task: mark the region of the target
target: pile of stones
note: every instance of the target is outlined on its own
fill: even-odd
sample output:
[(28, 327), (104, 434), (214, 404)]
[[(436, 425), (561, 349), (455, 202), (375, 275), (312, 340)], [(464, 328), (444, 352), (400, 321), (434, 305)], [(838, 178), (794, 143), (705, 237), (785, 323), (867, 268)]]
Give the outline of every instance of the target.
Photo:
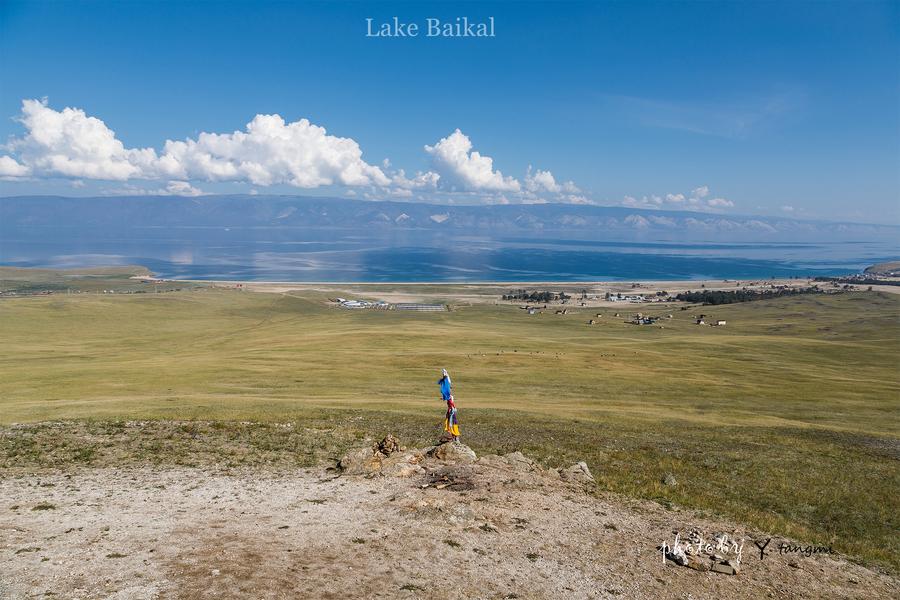
[[(731, 575), (737, 575), (740, 571), (740, 553), (728, 552), (735, 549), (727, 534), (721, 533), (715, 534), (709, 543), (705, 542), (699, 531), (691, 530), (683, 543), (677, 543), (673, 548), (665, 544), (659, 548), (665, 552), (665, 558), (675, 564), (703, 572), (707, 571)], [(724, 557), (725, 552), (733, 555), (730, 557)]]

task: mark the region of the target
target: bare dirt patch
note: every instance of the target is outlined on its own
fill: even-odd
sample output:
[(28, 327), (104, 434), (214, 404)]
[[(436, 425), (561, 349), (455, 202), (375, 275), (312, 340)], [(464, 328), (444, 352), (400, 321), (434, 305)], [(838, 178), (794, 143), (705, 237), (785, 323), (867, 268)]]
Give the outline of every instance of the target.
[[(454, 598), (893, 598), (900, 593), (897, 578), (850, 563), (836, 555), (780, 555), (772, 550), (781, 541), (774, 538), (764, 559), (750, 540), (773, 537), (685, 511), (668, 510), (656, 504), (587, 493), (582, 467), (548, 471), (519, 453), (468, 460), (466, 450), (405, 450), (369, 460), (352, 475), (327, 468), (235, 470), (181, 467), (84, 468), (70, 473), (8, 475), (0, 480), (0, 597), (9, 598)], [(695, 571), (663, 560), (657, 546), (693, 529), (711, 540), (718, 531), (746, 541), (739, 575)], [(53, 505), (53, 509), (33, 511), (38, 505)]]

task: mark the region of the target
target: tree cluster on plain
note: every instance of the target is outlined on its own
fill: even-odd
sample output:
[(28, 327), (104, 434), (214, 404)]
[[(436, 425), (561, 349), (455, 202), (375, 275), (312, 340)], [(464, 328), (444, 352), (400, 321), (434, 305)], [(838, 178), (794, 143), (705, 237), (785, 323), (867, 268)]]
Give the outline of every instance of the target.
[(787, 288), (768, 290), (754, 290), (750, 289), (732, 290), (710, 290), (682, 292), (675, 296), (676, 300), (707, 305), (718, 305), (789, 296), (823, 293), (816, 285), (804, 288)]
[(572, 297), (562, 291), (557, 293), (548, 291), (529, 291), (525, 289), (520, 289), (511, 291), (507, 294), (502, 295), (502, 300), (515, 301), (521, 301), (539, 303), (546, 303), (558, 300), (567, 300)]

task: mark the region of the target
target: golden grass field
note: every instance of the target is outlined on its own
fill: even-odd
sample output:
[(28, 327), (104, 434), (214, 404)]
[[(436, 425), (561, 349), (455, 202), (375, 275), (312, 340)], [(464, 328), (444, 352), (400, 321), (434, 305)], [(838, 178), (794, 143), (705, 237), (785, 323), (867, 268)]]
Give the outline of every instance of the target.
[[(132, 295), (95, 293), (108, 287), (137, 290), (141, 287), (119, 271), (65, 281), (52, 296), (0, 299), (0, 469), (59, 468), (62, 456), (84, 465), (117, 459), (197, 464), (196, 443), (186, 432), (204, 431), (206, 445), (255, 465), (274, 461), (278, 452), (306, 453), (320, 460), (362, 436), (378, 437), (390, 431), (415, 444), (437, 438), (443, 409), (435, 383), (443, 366), (452, 374), (464, 441), (479, 451), (522, 451), (554, 466), (585, 459), (599, 481), (597, 488), (727, 516), (767, 531), (834, 548), (868, 563), (897, 569), (900, 564), (900, 368), (900, 296), (871, 291), (807, 296), (683, 310), (674, 304), (574, 310), (569, 315), (530, 315), (510, 304), (456, 304), (448, 287), (451, 312), (346, 311), (328, 304), (328, 290), (264, 294), (178, 283), (182, 291)], [(165, 433), (164, 443), (115, 449), (111, 440), (123, 420), (152, 420), (148, 430)], [(634, 312), (674, 316), (654, 326), (633, 326), (623, 321)], [(23, 285), (23, 272), (2, 271), (0, 290)], [(695, 326), (691, 316), (702, 313), (729, 323), (723, 328)], [(310, 433), (302, 441), (277, 423), (302, 424)], [(662, 485), (666, 473), (675, 474), (678, 486)], [(73, 285), (95, 292), (66, 295)], [(44, 423), (66, 419), (68, 430)], [(34, 285), (46, 285), (52, 278), (44, 273)], [(261, 423), (251, 431), (243, 422)]]

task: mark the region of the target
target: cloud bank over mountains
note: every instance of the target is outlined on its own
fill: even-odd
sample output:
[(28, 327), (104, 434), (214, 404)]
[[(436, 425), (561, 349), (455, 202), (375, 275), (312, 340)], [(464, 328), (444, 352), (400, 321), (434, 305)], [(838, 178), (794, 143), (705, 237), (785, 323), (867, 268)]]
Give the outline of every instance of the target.
[(687, 210), (692, 211), (708, 209), (722, 209), (734, 207), (734, 203), (724, 198), (715, 197), (709, 199), (710, 191), (706, 185), (693, 189), (688, 196), (680, 193), (676, 194), (668, 194), (664, 197), (658, 196), (644, 196), (639, 199), (627, 195), (621, 205), (634, 208), (679, 210)]
[[(164, 141), (160, 152), (153, 148), (127, 148), (104, 121), (77, 108), (52, 109), (46, 100), (25, 99), (18, 120), (27, 132), (0, 147), (0, 179), (8, 181), (70, 178), (77, 187), (84, 179), (125, 183), (110, 193), (141, 195), (152, 194), (201, 195), (200, 182), (231, 182), (260, 187), (283, 185), (307, 190), (323, 187), (342, 188), (345, 194), (369, 199), (412, 198), (450, 203), (519, 204), (565, 203), (574, 204), (597, 204), (572, 181), (558, 181), (551, 171), (528, 166), (522, 179), (505, 174), (495, 167), (493, 158), (475, 150), (472, 140), (459, 129), (423, 149), (430, 160), (430, 169), (410, 176), (402, 169), (392, 169), (388, 159), (380, 166), (367, 163), (360, 146), (354, 139), (329, 135), (326, 129), (304, 118), (288, 123), (280, 115), (257, 115), (241, 130), (228, 133), (200, 133), (194, 138)], [(735, 206), (731, 200), (710, 196), (708, 187), (700, 186), (687, 195), (679, 193), (662, 196), (625, 197), (619, 204), (632, 208), (671, 209), (718, 212)], [(156, 182), (163, 187), (152, 189), (135, 182)]]
[(470, 205), (437, 205), (413, 200), (372, 202), (360, 199), (305, 195), (203, 195), (191, 198), (187, 189), (174, 196), (164, 189), (143, 191), (139, 202), (132, 195), (84, 197), (38, 196), (0, 197), (0, 239), (7, 231), (20, 240), (27, 235), (39, 241), (77, 231), (77, 237), (120, 240), (129, 231), (142, 238), (150, 230), (163, 231), (173, 226), (199, 228), (230, 238), (232, 228), (268, 230), (292, 239), (304, 228), (344, 229), (354, 236), (387, 234), (392, 240), (388, 245), (408, 243), (408, 235), (460, 235), (468, 237), (455, 251), (466, 252), (470, 242), (477, 244), (477, 239), (518, 239), (530, 246), (541, 240), (573, 240), (572, 246), (600, 247), (614, 242), (685, 241), (702, 246), (708, 242), (736, 243), (789, 242), (781, 251), (791, 252), (799, 248), (793, 244), (867, 240), (892, 243), (893, 248), (900, 230), (897, 226), (801, 220), (783, 216), (765, 217), (566, 204)]

